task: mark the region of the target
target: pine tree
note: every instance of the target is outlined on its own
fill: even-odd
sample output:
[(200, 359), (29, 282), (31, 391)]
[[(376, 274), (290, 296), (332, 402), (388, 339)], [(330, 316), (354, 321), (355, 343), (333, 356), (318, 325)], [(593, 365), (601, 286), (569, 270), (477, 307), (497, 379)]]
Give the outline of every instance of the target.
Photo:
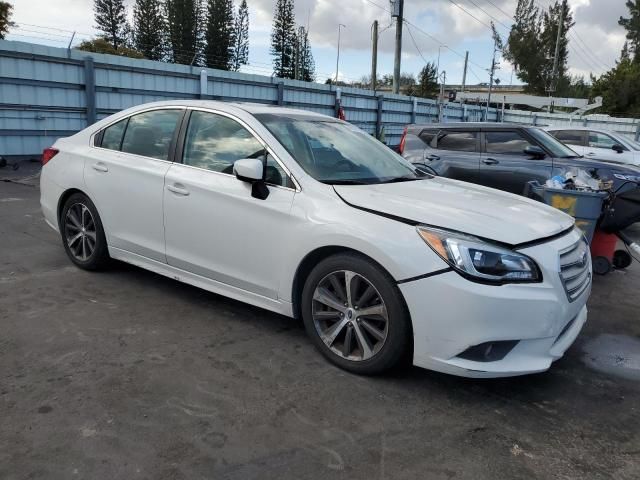
[(0, 1), (0, 40), (5, 38), (5, 37), (8, 32), (9, 28), (13, 26), (13, 24), (10, 19), (11, 19), (13, 7), (10, 3), (4, 1)]
[(620, 17), (618, 23), (626, 29), (626, 37), (629, 43), (628, 46), (629, 50), (633, 55), (633, 60), (640, 63), (640, 0), (627, 0), (626, 5), (629, 10), (630, 14), (629, 18)]
[(271, 54), (274, 60), (274, 75), (281, 78), (294, 78), (294, 67), (295, 39), (296, 37), (295, 28), (294, 7), (293, 0), (277, 0), (275, 10), (273, 26), (271, 37)]
[(235, 18), (234, 32), (235, 36), (234, 39), (233, 52), (231, 64), (231, 70), (238, 71), (242, 65), (248, 64), (249, 48), (249, 41), (248, 37), (249, 27), (249, 15), (246, 0), (242, 0)]
[(296, 50), (298, 58), (299, 71), (297, 79), (309, 82), (313, 82), (315, 79), (315, 63), (309, 42), (307, 30), (303, 27), (299, 27), (296, 37)]
[(166, 40), (164, 37), (166, 30), (166, 24), (161, 9), (161, 5), (159, 0), (136, 0), (134, 7), (134, 45), (137, 51), (142, 52), (146, 59), (155, 60), (162, 60), (165, 56), (165, 50)]
[(202, 55), (204, 36), (203, 34), (204, 14), (201, 0), (165, 0), (165, 16), (167, 24), (169, 49), (169, 59), (174, 63), (192, 65), (202, 65)]
[(418, 80), (419, 84), (413, 89), (413, 95), (425, 98), (435, 98), (438, 94), (439, 89), (437, 77), (438, 77), (437, 66), (432, 62), (428, 62), (421, 70), (418, 75)]
[(208, 6), (206, 26), (206, 33), (205, 62), (208, 67), (225, 70), (229, 70), (232, 65), (233, 48), (235, 44), (235, 40), (233, 6), (232, 0), (208, 0)]
[(126, 45), (126, 38), (129, 27), (126, 17), (126, 13), (123, 0), (94, 0), (94, 8), (96, 27), (102, 34), (101, 37), (109, 41), (114, 49)]
[(625, 41), (625, 42), (621, 51), (620, 58), (620, 62), (627, 61), (630, 59), (630, 54), (629, 50), (628, 41)]
[(535, 0), (518, 0), (515, 16), (504, 53), (504, 57), (512, 63), (516, 69), (518, 78), (525, 83), (525, 92), (541, 95), (546, 95), (552, 83), (553, 58), (554, 54), (560, 13), (564, 8), (564, 18), (561, 35), (558, 63), (558, 80), (556, 84), (556, 94), (568, 87), (570, 80), (567, 74), (568, 40), (567, 35), (569, 30), (574, 24), (572, 15), (565, 1), (561, 3), (557, 1), (546, 11), (541, 13), (536, 5)]

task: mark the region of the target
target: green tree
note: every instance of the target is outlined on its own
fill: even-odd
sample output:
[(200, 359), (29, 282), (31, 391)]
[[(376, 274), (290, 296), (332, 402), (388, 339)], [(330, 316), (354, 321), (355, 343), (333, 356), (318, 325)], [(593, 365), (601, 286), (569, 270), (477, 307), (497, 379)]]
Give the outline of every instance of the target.
[(11, 21), (13, 6), (9, 3), (4, 1), (0, 1), (0, 39), (4, 39), (10, 27), (14, 25)]
[(271, 37), (271, 55), (273, 56), (274, 70), (274, 75), (281, 78), (294, 78), (294, 59), (296, 36), (295, 29), (294, 6), (293, 0), (277, 0), (275, 8), (273, 27)]
[[(516, 69), (518, 78), (525, 83), (525, 91), (532, 94), (545, 95), (551, 87), (555, 86), (556, 94), (561, 94), (561, 89), (569, 85), (570, 81), (567, 77), (568, 31), (574, 24), (572, 15), (565, 0), (561, 3), (557, 1), (544, 12), (540, 12), (534, 0), (518, 0), (514, 21), (508, 38), (507, 45), (503, 52), (504, 58), (510, 61)], [(558, 71), (557, 82), (552, 77), (554, 56), (560, 16), (563, 11), (563, 21), (558, 59)]]
[(116, 55), (126, 57), (140, 59), (144, 58), (144, 54), (140, 52), (122, 45), (116, 49), (113, 46), (110, 41), (104, 38), (96, 38), (98, 39), (84, 41), (74, 48), (80, 50), (96, 53)]
[(622, 60), (611, 70), (607, 72), (594, 81), (592, 88), (592, 96), (603, 96), (603, 110), (612, 115), (640, 115), (640, 63), (628, 58)]
[(437, 67), (435, 63), (429, 62), (421, 69), (418, 75), (418, 84), (412, 89), (412, 95), (424, 98), (435, 98), (438, 94), (439, 89), (437, 76), (438, 77)]
[(633, 55), (634, 61), (640, 61), (640, 0), (627, 0), (626, 5), (630, 13), (630, 18), (620, 17), (618, 23), (626, 29), (626, 37), (629, 43), (628, 47)]
[(298, 68), (299, 70), (297, 79), (309, 82), (313, 82), (315, 79), (315, 63), (308, 38), (308, 33), (305, 27), (300, 26), (296, 35), (296, 45)]
[(137, 51), (141, 52), (147, 59), (159, 61), (164, 59), (166, 51), (166, 24), (162, 13), (160, 0), (136, 0), (133, 11), (134, 15), (134, 45)]
[(249, 40), (248, 36), (249, 32), (249, 15), (246, 0), (242, 0), (235, 18), (234, 31), (234, 40), (231, 63), (231, 70), (238, 71), (242, 65), (248, 64), (249, 48)]
[(235, 41), (233, 6), (232, 0), (208, 0), (207, 18), (206, 25), (206, 46), (204, 52), (205, 58), (205, 62), (208, 67), (225, 70), (229, 70), (232, 66), (232, 60)]
[(203, 61), (203, 46), (204, 36), (203, 32), (204, 18), (204, 14), (201, 0), (165, 0), (164, 5), (168, 33), (169, 53), (169, 58), (172, 63), (202, 65)]
[(126, 18), (126, 13), (123, 0), (94, 0), (94, 9), (96, 28), (102, 33), (102, 37), (109, 41), (113, 48), (117, 49), (121, 46), (126, 46), (127, 34), (130, 28)]

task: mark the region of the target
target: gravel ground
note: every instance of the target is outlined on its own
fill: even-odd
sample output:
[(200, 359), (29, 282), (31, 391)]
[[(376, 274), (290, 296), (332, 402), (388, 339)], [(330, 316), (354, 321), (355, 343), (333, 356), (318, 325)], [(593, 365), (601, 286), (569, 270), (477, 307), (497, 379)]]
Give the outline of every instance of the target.
[(38, 187), (0, 182), (0, 479), (134, 479), (326, 479), (333, 478), (402, 479), (640, 479), (640, 316), (638, 312), (639, 265), (595, 279), (587, 326), (566, 355), (545, 374), (501, 380), (467, 380), (410, 367), (376, 378), (357, 377), (330, 366), (308, 343), (301, 323), (209, 293), (118, 262), (104, 273), (90, 273), (74, 268), (65, 256), (59, 237), (41, 219)]

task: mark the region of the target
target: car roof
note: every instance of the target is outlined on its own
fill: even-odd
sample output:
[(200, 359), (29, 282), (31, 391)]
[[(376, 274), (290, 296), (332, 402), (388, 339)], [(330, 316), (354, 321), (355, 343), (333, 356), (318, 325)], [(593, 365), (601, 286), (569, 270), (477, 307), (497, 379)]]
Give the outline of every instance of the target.
[(472, 128), (489, 130), (494, 129), (517, 128), (536, 128), (536, 127), (529, 125), (514, 123), (504, 124), (506, 123), (488, 122), (452, 122), (450, 123), (436, 123), (414, 124), (409, 124), (408, 129), (414, 131), (426, 129), (457, 129), (462, 128), (467, 129)]
[(248, 102), (235, 102), (212, 100), (184, 100), (179, 99), (147, 103), (136, 106), (141, 109), (145, 108), (179, 106), (198, 108), (227, 109), (225, 110), (239, 109), (252, 114), (267, 114), (287, 116), (296, 115), (304, 116), (307, 118), (312, 117), (336, 120), (332, 117), (307, 110), (297, 109), (273, 105)]
[(588, 131), (600, 132), (610, 134), (615, 134), (616, 136), (617, 132), (610, 130), (601, 128), (586, 126), (578, 126), (567, 125), (563, 126), (551, 126), (545, 127), (545, 130), (551, 131), (564, 130)]

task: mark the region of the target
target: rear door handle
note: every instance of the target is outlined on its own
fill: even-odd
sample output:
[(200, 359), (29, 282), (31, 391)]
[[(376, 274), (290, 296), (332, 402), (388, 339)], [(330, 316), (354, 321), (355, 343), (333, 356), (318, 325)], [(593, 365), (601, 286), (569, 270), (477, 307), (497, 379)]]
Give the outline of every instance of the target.
[(191, 193), (181, 184), (175, 184), (171, 185), (167, 185), (166, 189), (176, 194), (184, 196), (187, 196)]
[(108, 167), (101, 162), (97, 162), (92, 165), (92, 168), (97, 171), (102, 172), (108, 172)]
[(483, 159), (482, 162), (487, 165), (494, 165), (499, 164), (499, 161), (493, 158), (485, 158), (487, 159)]

